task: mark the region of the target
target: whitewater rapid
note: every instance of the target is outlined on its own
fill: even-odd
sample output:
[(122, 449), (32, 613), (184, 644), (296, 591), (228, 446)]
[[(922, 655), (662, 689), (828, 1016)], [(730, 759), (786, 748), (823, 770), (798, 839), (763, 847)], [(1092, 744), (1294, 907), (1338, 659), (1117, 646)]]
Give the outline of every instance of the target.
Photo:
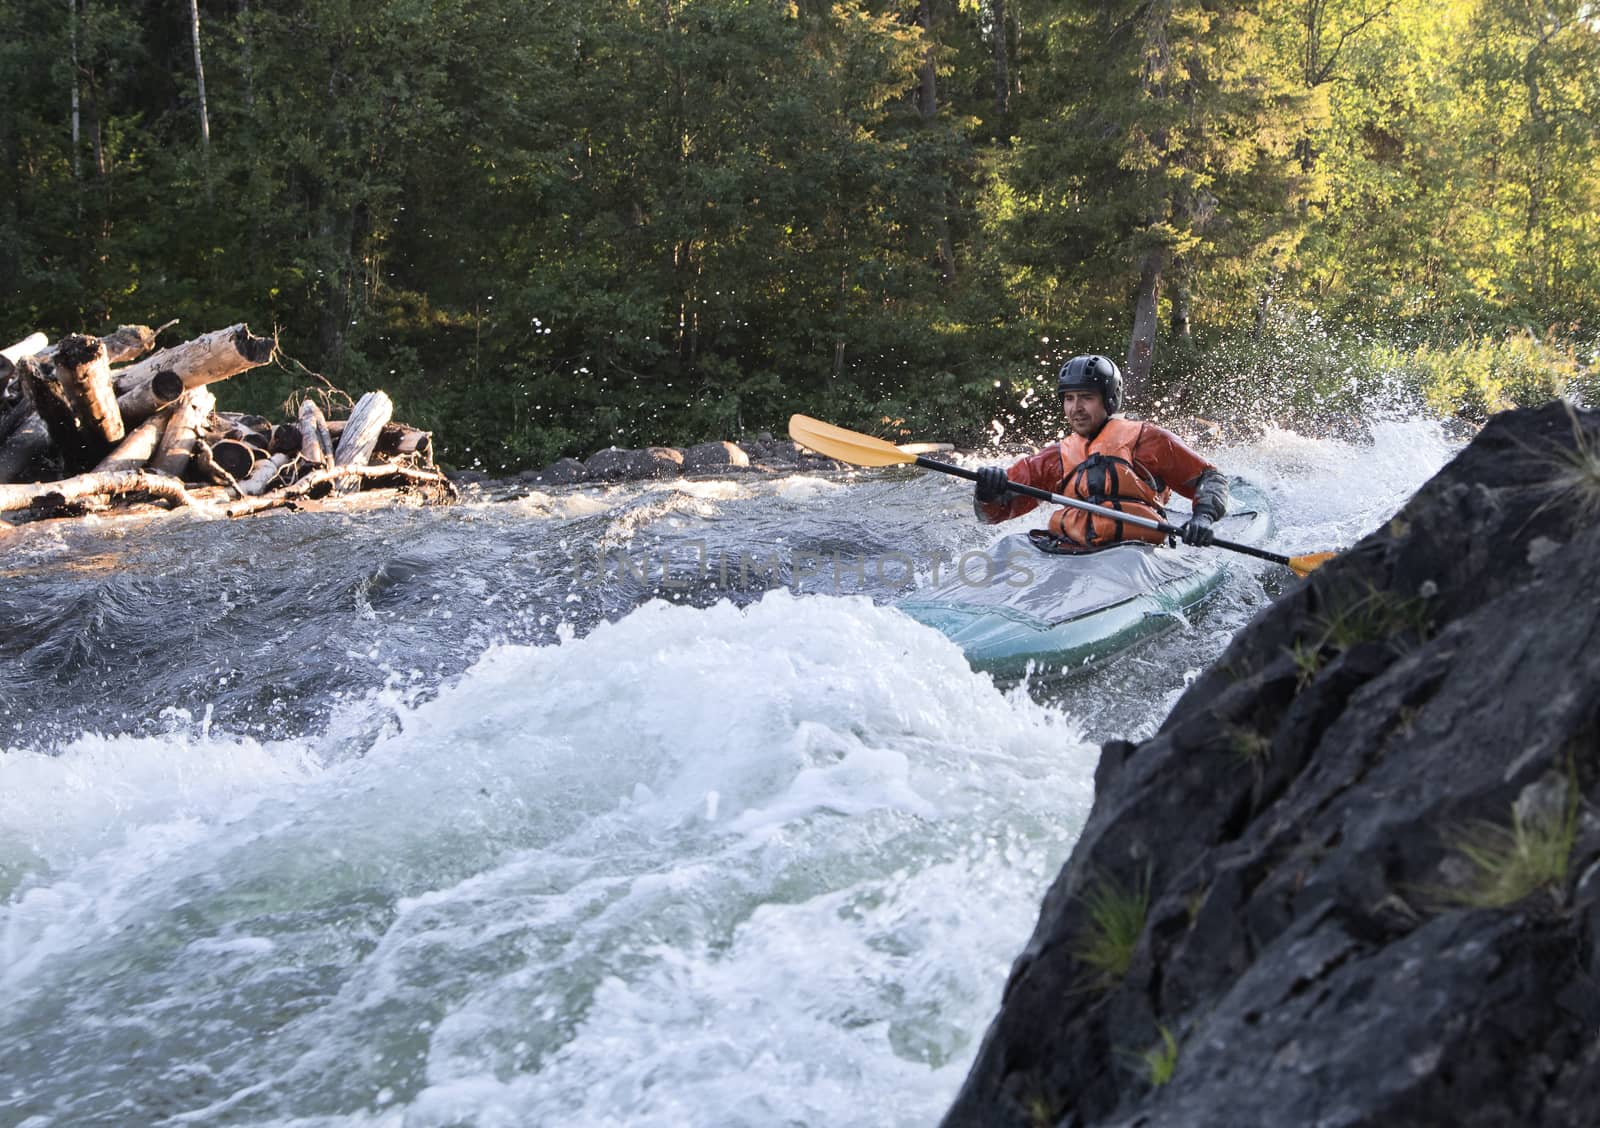
[[(382, 523), (297, 516), (227, 526), (38, 534), (0, 579), (0, 603), (23, 627), (7, 644), (0, 798), (0, 1123), (29, 1126), (225, 1124), (434, 1128), (459, 1125), (914, 1125), (936, 1122), (969, 1063), (1046, 888), (1088, 814), (1098, 739), (1152, 730), (1193, 675), (1286, 580), (1269, 566), (1241, 563), (1218, 601), (1185, 627), (1101, 671), (1065, 683), (998, 686), (942, 638), (886, 605), (890, 590), (841, 595), (700, 589), (659, 598), (627, 577), (597, 585), (559, 563), (598, 545), (669, 553), (689, 542), (867, 552), (982, 546), (1003, 533), (971, 523), (967, 489), (931, 475), (877, 474), (535, 492)], [(1345, 545), (1392, 513), (1453, 449), (1431, 423), (1380, 423), (1368, 445), (1272, 433), (1216, 457), (1269, 490), (1285, 551)], [(294, 563), (276, 589), (222, 564), (275, 552)], [(71, 647), (25, 616), (36, 605), (69, 619)], [(214, 565), (184, 586), (167, 579), (178, 558)], [(117, 566), (70, 570), (92, 548)]]

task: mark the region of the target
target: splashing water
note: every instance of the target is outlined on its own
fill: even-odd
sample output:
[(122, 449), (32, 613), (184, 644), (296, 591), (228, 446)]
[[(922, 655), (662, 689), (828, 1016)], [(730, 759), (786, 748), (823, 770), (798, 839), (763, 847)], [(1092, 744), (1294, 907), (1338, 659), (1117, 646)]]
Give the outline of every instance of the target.
[[(891, 473), (585, 489), (375, 518), (287, 514), (229, 526), (193, 523), (24, 530), (0, 581), (7, 631), (0, 691), (0, 1122), (42, 1126), (146, 1124), (445, 1125), (926, 1124), (936, 1120), (962, 1078), (1047, 886), (1088, 814), (1097, 738), (1152, 729), (1184, 684), (1284, 580), (1269, 567), (1242, 562), (1223, 594), (1188, 626), (1084, 678), (999, 688), (945, 640), (885, 604), (900, 589), (866, 569), (857, 595), (799, 583), (798, 554), (960, 551), (1001, 533), (971, 523), (967, 488), (940, 476)], [(1308, 440), (1283, 431), (1216, 454), (1219, 464), (1265, 484), (1278, 510), (1278, 547), (1297, 552), (1345, 544), (1389, 515), (1451, 452), (1434, 427), (1379, 424), (1370, 446)], [(667, 588), (672, 567), (762, 548), (780, 561), (760, 583), (708, 570)], [(585, 566), (596, 549), (672, 564), (665, 572)]]

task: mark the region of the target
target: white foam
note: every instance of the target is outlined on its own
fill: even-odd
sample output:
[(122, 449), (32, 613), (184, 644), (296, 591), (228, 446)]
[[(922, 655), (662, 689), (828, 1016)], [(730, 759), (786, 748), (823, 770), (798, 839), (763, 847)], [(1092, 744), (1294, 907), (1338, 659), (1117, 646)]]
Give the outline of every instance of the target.
[[(474, 1124), (770, 1123), (779, 1113), (825, 1124), (928, 1123), (953, 1091), (1046, 884), (1088, 810), (1094, 754), (1065, 715), (997, 690), (942, 636), (862, 598), (797, 598), (780, 589), (748, 608), (652, 605), (556, 647), (497, 646), (433, 699), (417, 706), (387, 696), (368, 705), (393, 719), (358, 759), (325, 756), (322, 739), (274, 747), (225, 736), (78, 742), (63, 757), (17, 760), (0, 832), (36, 846), (41, 867), (0, 911), (5, 1003), (35, 1031), (22, 1043), (0, 1025), (0, 1052), (24, 1070), (62, 983), (73, 983), (85, 1008), (159, 1009), (163, 1036), (216, 1083), (182, 1118), (276, 1114), (334, 1123)], [(70, 1114), (91, 1106), (101, 1085), (85, 1030), (67, 1025), (47, 1032), (73, 1066), (48, 1079)], [(51, 818), (27, 813), (72, 778), (78, 790)], [(138, 977), (101, 980), (92, 970), (110, 960), (142, 968)]]

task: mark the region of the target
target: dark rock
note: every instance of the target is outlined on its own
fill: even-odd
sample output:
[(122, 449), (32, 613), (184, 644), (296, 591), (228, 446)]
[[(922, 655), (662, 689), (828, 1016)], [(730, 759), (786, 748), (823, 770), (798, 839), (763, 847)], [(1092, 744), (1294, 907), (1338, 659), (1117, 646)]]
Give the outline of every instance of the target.
[(706, 442), (689, 447), (683, 451), (683, 473), (722, 473), (734, 470), (742, 470), (750, 468), (750, 459), (744, 450), (731, 442)]
[(445, 476), (452, 482), (458, 485), (474, 485), (492, 481), (491, 476), (483, 472), (469, 469), (447, 471)]
[(564, 457), (541, 469), (525, 471), (517, 476), (522, 480), (533, 484), (546, 485), (570, 485), (589, 479), (589, 472), (583, 463), (574, 458)]
[(810, 472), (851, 469), (848, 464), (807, 451), (800, 453), (795, 466), (800, 470)]
[[(1600, 615), (1600, 528), (1581, 506), (1600, 504), (1600, 416), (1553, 406), (1499, 415), (1387, 525), (1314, 573), (1255, 619), (1181, 699), (1152, 740), (1107, 746), (1091, 814), (1069, 861), (1057, 877), (946, 1125), (1387, 1125), (1594, 1125), (1600, 1103)], [(1098, 972), (1084, 958), (1095, 892), (1143, 890), (1149, 907), (1122, 974)], [(1519, 835), (1558, 842), (1565, 874), (1490, 897), (1466, 843), (1510, 844)], [(1168, 1078), (1152, 1080), (1169, 1036), (1177, 1052)]]
[(683, 456), (681, 452), (668, 447), (650, 447), (639, 451), (612, 447), (595, 453), (584, 463), (589, 477), (609, 481), (638, 480), (674, 476), (682, 472)]
[(785, 464), (792, 465), (798, 462), (801, 453), (798, 444), (788, 440), (772, 440), (769, 436), (765, 438), (738, 444), (752, 462), (768, 464)]

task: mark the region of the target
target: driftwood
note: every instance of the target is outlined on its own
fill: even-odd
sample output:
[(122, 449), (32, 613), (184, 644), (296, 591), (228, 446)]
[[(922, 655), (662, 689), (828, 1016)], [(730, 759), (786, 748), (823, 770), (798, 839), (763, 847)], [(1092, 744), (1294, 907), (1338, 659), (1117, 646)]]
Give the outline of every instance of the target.
[[(115, 364), (137, 359), (152, 348), (158, 331), (142, 325), (123, 325), (111, 333), (95, 339), (104, 347), (108, 363)], [(31, 354), (40, 362), (54, 362), (62, 348), (71, 336), (46, 347), (42, 347)]]
[(255, 496), (264, 493), (281, 472), (284, 467), (298, 455), (286, 453), (276, 453), (261, 461), (249, 475), (238, 482), (237, 488), (240, 493), (247, 496)]
[(197, 437), (193, 450), (191, 461), (185, 473), (192, 480), (199, 479), (218, 487), (222, 487), (229, 491), (228, 496), (236, 496), (237, 482), (233, 475), (216, 463), (212, 455), (212, 445), (203, 437)]
[(91, 464), (104, 454), (103, 450), (88, 458), (92, 448), (85, 441), (72, 405), (52, 367), (43, 366), (30, 357), (23, 357), (16, 362), (16, 374), (25, 395), (47, 430), (50, 442), (58, 449), (69, 466), (80, 468)]
[(24, 475), (28, 468), (50, 451), (51, 440), (47, 429), (37, 413), (32, 412), (31, 405), (22, 422), (0, 446), (0, 484), (13, 482)]
[(99, 338), (73, 334), (58, 344), (54, 365), (57, 378), (73, 412), (86, 453), (93, 453), (96, 462), (103, 457), (126, 433), (113, 389), (106, 347)]
[(58, 505), (94, 496), (111, 496), (141, 493), (182, 505), (195, 504), (180, 481), (163, 475), (141, 471), (112, 473), (86, 473), (58, 481), (45, 483), (0, 485), (0, 513), (28, 508), (35, 505)]
[(33, 414), (32, 404), (25, 397), (21, 397), (0, 415), (0, 443), (4, 442), (23, 422)]
[(150, 380), (158, 370), (169, 369), (177, 373), (187, 389), (219, 381), (268, 362), (277, 348), (275, 339), (252, 336), (245, 324), (241, 323), (161, 351), (144, 360), (120, 370), (115, 374), (115, 385), (121, 395)]
[(117, 405), (125, 426), (129, 428), (135, 427), (180, 397), (185, 389), (179, 376), (170, 369), (163, 369), (153, 374), (153, 378), (118, 397)]
[[(372, 453), (372, 460), (390, 460), (410, 455), (418, 456), (422, 461), (432, 461), (431, 433), (402, 423), (391, 422), (384, 425)], [(336, 448), (346, 425), (345, 421), (329, 421), (327, 426)]]
[(260, 498), (245, 499), (224, 509), (228, 517), (237, 517), (292, 503), (305, 497), (319, 488), (343, 480), (365, 481), (392, 477), (414, 486), (438, 491), (441, 499), (454, 499), (457, 495), (456, 487), (437, 470), (417, 469), (399, 465), (383, 464), (363, 466), (339, 466), (314, 471), (289, 485)]
[(94, 468), (94, 473), (116, 473), (139, 470), (153, 457), (169, 418), (165, 412), (151, 416), (136, 427)]
[(205, 387), (196, 387), (186, 391), (173, 408), (162, 438), (150, 463), (150, 469), (154, 472), (181, 478), (192, 457), (198, 438), (215, 406), (215, 396)]
[[(451, 483), (431, 464), (431, 434), (390, 420), (394, 404), (383, 391), (363, 395), (348, 419), (330, 424), (314, 402), (303, 402), (296, 418), (278, 425), (263, 416), (219, 412), (208, 385), (271, 360), (276, 350), (273, 339), (254, 337), (242, 323), (145, 357), (161, 330), (129, 325), (103, 337), (68, 335), (52, 346), (38, 333), (0, 353), (0, 513), (23, 512), (6, 523), (114, 509), (119, 516), (177, 503), (216, 513), (212, 503), (232, 501), (238, 515), (298, 502), (310, 507), (330, 506), (365, 486), (400, 489), (412, 500), (445, 501), (457, 496)], [(27, 473), (60, 473), (63, 466), (72, 476), (60, 481), (10, 484)], [(116, 370), (113, 362), (136, 361)]]
[(9, 364), (14, 364), (23, 357), (32, 356), (44, 350), (48, 344), (48, 340), (44, 333), (35, 332), (25, 339), (7, 347), (0, 351), (0, 356)]
[(334, 448), (326, 421), (321, 410), (314, 401), (307, 400), (302, 403), (298, 415), (298, 428), (302, 437), (301, 457), (308, 463), (324, 468), (334, 466)]
[(223, 439), (209, 444), (210, 460), (234, 480), (244, 479), (250, 475), (256, 461), (256, 450), (251, 444), (235, 439)]
[[(393, 411), (392, 399), (383, 392), (375, 391), (363, 395), (348, 418), (335, 450), (334, 462), (335, 466), (366, 465), (370, 460), (383, 426), (389, 422)], [(346, 478), (338, 481), (334, 487), (336, 493), (345, 494), (360, 489), (360, 480)]]
[(297, 425), (289, 424), (274, 426), (268, 446), (268, 453), (273, 454), (284, 453), (299, 457), (303, 443), (303, 437)]

